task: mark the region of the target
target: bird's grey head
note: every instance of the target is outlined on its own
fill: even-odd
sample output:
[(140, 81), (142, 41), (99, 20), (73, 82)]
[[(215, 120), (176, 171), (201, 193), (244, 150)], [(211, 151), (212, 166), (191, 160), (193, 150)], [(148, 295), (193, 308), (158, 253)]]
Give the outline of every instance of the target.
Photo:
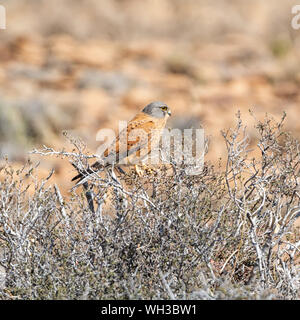
[(168, 106), (164, 103), (159, 101), (154, 101), (156, 102), (152, 102), (145, 107), (142, 111), (148, 115), (152, 116), (156, 118), (163, 118), (171, 115), (171, 112)]

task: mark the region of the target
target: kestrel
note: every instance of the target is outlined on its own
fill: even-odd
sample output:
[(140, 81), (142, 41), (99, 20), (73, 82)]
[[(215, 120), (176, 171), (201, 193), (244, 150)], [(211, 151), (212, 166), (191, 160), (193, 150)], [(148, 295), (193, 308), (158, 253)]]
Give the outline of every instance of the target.
[(79, 179), (79, 183), (84, 178), (106, 166), (114, 164), (118, 165), (118, 163), (126, 161), (129, 164), (133, 164), (134, 160), (138, 158), (141, 161), (149, 155), (152, 149), (158, 146), (162, 132), (165, 127), (168, 117), (172, 114), (169, 108), (165, 103), (157, 101), (149, 104), (130, 121), (128, 123), (127, 127), (121, 131), (118, 137), (114, 141), (111, 146), (104, 151), (101, 161), (95, 162), (91, 167), (75, 176), (72, 181)]

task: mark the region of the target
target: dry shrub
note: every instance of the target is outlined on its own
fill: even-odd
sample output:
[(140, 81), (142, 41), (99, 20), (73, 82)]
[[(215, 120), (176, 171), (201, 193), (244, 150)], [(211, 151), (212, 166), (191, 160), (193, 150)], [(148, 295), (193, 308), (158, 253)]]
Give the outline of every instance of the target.
[[(34, 178), (36, 169), (30, 163), (17, 172), (13, 172), (8, 164), (1, 169), (6, 179), (0, 183), (0, 273), (0, 298), (5, 299), (295, 299), (299, 298), (300, 277), (299, 266), (299, 231), (294, 225), (300, 211), (299, 202), (299, 142), (283, 129), (284, 117), (279, 124), (267, 117), (262, 121), (256, 121), (256, 128), (259, 135), (258, 147), (261, 155), (253, 159), (248, 148), (249, 140), (239, 114), (236, 128), (223, 133), (228, 152), (226, 169), (217, 168), (207, 162), (201, 174), (194, 176), (185, 175), (183, 166), (172, 164), (173, 175), (168, 175), (163, 168), (151, 173), (145, 172), (145, 179), (140, 179), (135, 173), (115, 175), (110, 172), (104, 175), (96, 174), (90, 178), (88, 189), (79, 187), (63, 199), (58, 186), (50, 184), (51, 173), (44, 181), (38, 181)], [(80, 144), (75, 144), (76, 152), (55, 151), (48, 148), (33, 153), (67, 158), (82, 169), (87, 167), (87, 160), (93, 157), (83, 153)], [(103, 212), (109, 196), (109, 205), (114, 212), (114, 217)], [(29, 184), (34, 182), (35, 189), (30, 197), (26, 191)], [(92, 198), (94, 206), (88, 204), (85, 196)]]

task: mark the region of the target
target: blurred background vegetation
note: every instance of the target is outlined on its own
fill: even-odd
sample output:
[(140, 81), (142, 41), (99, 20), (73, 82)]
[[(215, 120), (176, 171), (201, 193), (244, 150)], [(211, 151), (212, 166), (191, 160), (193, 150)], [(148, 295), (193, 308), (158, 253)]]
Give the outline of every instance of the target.
[[(169, 123), (169, 127), (203, 126), (207, 135), (212, 138), (208, 160), (217, 161), (226, 152), (220, 130), (234, 125), (236, 111), (240, 109), (244, 120), (249, 122), (248, 127), (251, 143), (255, 143), (256, 134), (248, 110), (253, 110), (258, 119), (268, 112), (277, 119), (281, 118), (283, 110), (287, 112), (287, 129), (300, 138), (300, 88), (300, 30), (293, 30), (291, 26), (292, 15), (291, 9), (298, 1), (284, 0), (263, 1), (259, 0), (109, 0), (46, 0), (2, 0), (7, 12), (7, 30), (0, 30), (0, 154), (2, 159), (5, 155), (18, 167), (28, 156), (25, 152), (43, 144), (58, 148), (67, 147), (61, 131), (66, 130), (83, 139), (91, 151), (95, 152), (98, 146), (96, 139), (97, 131), (104, 127), (117, 128), (118, 120), (128, 120), (147, 103), (154, 100), (163, 100), (172, 108), (173, 116)], [(55, 168), (55, 174), (52, 179), (56, 179), (65, 193), (70, 187), (69, 178), (73, 173), (68, 163), (54, 159), (41, 162), (41, 168), (45, 168), (45, 177), (50, 169)]]

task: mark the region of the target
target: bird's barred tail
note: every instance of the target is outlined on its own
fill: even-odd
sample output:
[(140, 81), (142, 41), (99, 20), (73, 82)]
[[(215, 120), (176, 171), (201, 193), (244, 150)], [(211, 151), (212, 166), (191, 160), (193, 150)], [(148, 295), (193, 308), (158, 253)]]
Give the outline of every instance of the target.
[(74, 180), (80, 179), (84, 176), (80, 173), (80, 174), (77, 175), (73, 177), (71, 181), (76, 181)]
[(78, 182), (84, 178), (98, 171), (102, 166), (103, 165), (98, 162), (95, 162), (91, 167), (84, 170), (80, 170), (73, 162), (72, 164), (79, 173), (74, 177), (73, 177), (71, 181), (79, 180)]
[(95, 172), (95, 171), (89, 168), (83, 172), (80, 172), (77, 167), (76, 165), (72, 164), (79, 172), (79, 174), (73, 177), (71, 181), (74, 181), (79, 179), (79, 181), (83, 179), (86, 176)]

